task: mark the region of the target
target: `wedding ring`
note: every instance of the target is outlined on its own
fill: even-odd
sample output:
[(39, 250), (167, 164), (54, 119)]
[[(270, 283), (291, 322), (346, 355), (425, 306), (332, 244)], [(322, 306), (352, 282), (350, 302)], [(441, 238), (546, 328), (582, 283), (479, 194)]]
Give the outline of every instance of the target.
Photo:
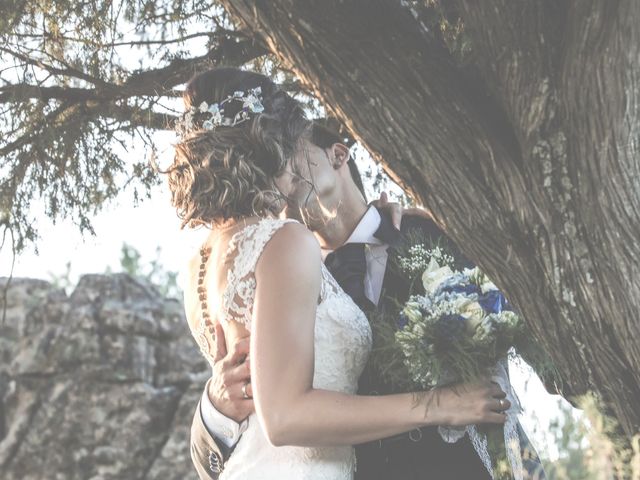
[(247, 393), (247, 388), (250, 383), (251, 382), (246, 382), (241, 389), (243, 396), (244, 399), (249, 399), (253, 398)]
[(504, 410), (505, 408), (506, 401), (505, 403), (504, 399), (500, 399), (499, 402), (500, 408)]
[[(422, 438), (422, 432), (421, 430), (417, 428), (411, 431), (410, 431), (408, 435), (411, 441), (415, 442), (419, 442)], [(413, 432), (417, 432), (417, 434), (415, 433)]]

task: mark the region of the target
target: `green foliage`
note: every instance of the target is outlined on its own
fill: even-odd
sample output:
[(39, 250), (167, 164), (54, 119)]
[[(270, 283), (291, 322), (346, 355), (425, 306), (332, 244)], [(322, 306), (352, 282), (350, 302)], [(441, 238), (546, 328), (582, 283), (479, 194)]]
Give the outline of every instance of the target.
[[(135, 200), (147, 196), (151, 187), (161, 181), (149, 166), (149, 159), (156, 154), (156, 132), (169, 129), (180, 107), (180, 88), (196, 72), (222, 64), (244, 66), (263, 72), (290, 87), (294, 94), (301, 90), (293, 74), (234, 28), (223, 9), (215, 2), (198, 2), (194, 0), (136, 0), (75, 2), (67, 0), (41, 0), (35, 1), (3, 0), (0, 24), (0, 158), (0, 228), (12, 231), (6, 244), (18, 253), (37, 238), (37, 222), (32, 208), (35, 202), (43, 205), (46, 215), (53, 219), (71, 218), (82, 232), (93, 233), (91, 220), (97, 211), (129, 187)], [(299, 95), (311, 112), (318, 113), (322, 109), (311, 95)], [(130, 153), (134, 146), (139, 153), (135, 158)], [(237, 48), (244, 41), (248, 48)]]
[[(67, 0), (42, 0), (34, 2), (4, 1), (0, 26), (0, 127), (3, 133), (0, 142), (0, 225), (13, 233), (13, 249), (18, 252), (38, 235), (32, 210), (33, 202), (43, 202), (46, 215), (54, 219), (72, 218), (82, 231), (92, 232), (91, 219), (96, 211), (129, 186), (136, 200), (159, 181), (147, 160), (154, 148), (152, 135), (155, 130), (166, 128), (179, 93), (172, 90), (191, 76), (194, 68), (204, 68), (205, 61), (197, 60), (185, 65), (196, 50), (203, 56), (211, 45), (217, 28), (229, 27), (222, 10), (215, 3), (177, 0), (72, 2)], [(127, 154), (135, 142), (144, 146), (144, 154), (136, 159)]]
[[(142, 253), (134, 247), (124, 242), (121, 248), (120, 257), (120, 264), (117, 270), (139, 278), (143, 278), (155, 286), (163, 296), (182, 299), (182, 292), (177, 283), (178, 273), (167, 270), (162, 263), (162, 251), (160, 247), (156, 248), (154, 257), (150, 259), (143, 257)], [(72, 273), (72, 262), (68, 260), (62, 273), (56, 274), (49, 272), (50, 281), (54, 286), (64, 289), (69, 295), (74, 287), (77, 280)], [(113, 268), (107, 267), (104, 273), (113, 273)]]
[[(547, 440), (544, 450), (540, 452), (548, 480), (624, 480), (640, 478), (638, 437), (631, 443), (614, 418), (606, 414), (606, 407), (594, 395), (587, 395), (576, 399), (582, 411), (575, 410), (566, 402), (559, 398), (557, 404), (559, 415), (547, 426), (542, 424), (534, 430), (537, 437), (544, 436)], [(550, 447), (554, 448), (557, 452), (550, 451)]]
[(441, 43), (443, 47), (447, 49), (451, 55), (451, 58), (461, 65), (465, 64), (470, 58), (472, 53), (472, 47), (470, 39), (465, 31), (463, 22), (456, 10), (454, 2), (443, 0), (412, 0), (406, 2), (425, 28), (425, 33), (430, 36), (433, 41)]
[(592, 426), (593, 434), (590, 438), (590, 443), (595, 454), (593, 459), (596, 463), (595, 468), (604, 471), (611, 471), (611, 478), (622, 479), (631, 479), (636, 480), (640, 477), (640, 473), (638, 441), (640, 440), (640, 434), (636, 434), (633, 439), (629, 439), (617, 420), (611, 413), (606, 404), (595, 394), (588, 394), (579, 398), (578, 402)]
[(62, 273), (58, 274), (52, 273), (54, 272), (49, 272), (50, 281), (55, 287), (60, 288), (64, 290), (69, 293), (74, 284), (71, 274), (71, 261), (67, 261), (65, 265), (65, 269)]
[(155, 253), (155, 257), (148, 261), (143, 259), (141, 253), (134, 247), (124, 242), (121, 249), (120, 264), (122, 271), (136, 277), (141, 277), (146, 279), (156, 287), (165, 296), (176, 298), (182, 298), (182, 292), (178, 286), (177, 281), (177, 273), (166, 270), (161, 262), (161, 248), (157, 247)]
[[(194, 0), (136, 0), (75, 2), (68, 0), (1, 0), (3, 16), (0, 20), (0, 181), (0, 225), (9, 240), (1, 245), (18, 253), (37, 240), (38, 234), (34, 203), (52, 219), (69, 218), (84, 232), (93, 233), (92, 218), (105, 205), (127, 189), (131, 190), (135, 201), (148, 196), (150, 188), (161, 180), (149, 166), (149, 159), (155, 155), (160, 132), (171, 129), (173, 120), (180, 109), (181, 86), (196, 72), (218, 65), (243, 66), (264, 73), (280, 83), (303, 103), (313, 118), (327, 116), (324, 108), (310, 92), (304, 90), (294, 74), (244, 33), (235, 30), (227, 15), (217, 2), (198, 2)], [(378, 187), (385, 188), (383, 173), (370, 171)], [(137, 156), (130, 155), (135, 146)]]
[(589, 443), (589, 439), (592, 434), (591, 430), (585, 419), (576, 417), (571, 408), (565, 404), (561, 402), (560, 416), (552, 421), (549, 426), (549, 433), (553, 438), (554, 442), (558, 449), (559, 453), (558, 459), (552, 462), (548, 460), (544, 461), (545, 470), (549, 479), (560, 480), (595, 480), (599, 478), (596, 471), (591, 469), (592, 453)]

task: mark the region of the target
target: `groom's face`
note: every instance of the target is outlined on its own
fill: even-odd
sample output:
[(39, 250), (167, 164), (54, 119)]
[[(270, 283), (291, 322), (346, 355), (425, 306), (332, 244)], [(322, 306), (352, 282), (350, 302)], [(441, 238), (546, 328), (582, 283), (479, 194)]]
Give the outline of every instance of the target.
[(283, 175), (278, 178), (276, 182), (281, 192), (286, 198), (286, 206), (283, 212), (284, 216), (296, 219), (306, 224), (309, 229), (316, 230), (335, 217), (339, 200), (339, 191), (338, 187), (340, 175), (332, 159), (332, 148), (323, 149), (304, 139), (296, 157), (291, 161)]

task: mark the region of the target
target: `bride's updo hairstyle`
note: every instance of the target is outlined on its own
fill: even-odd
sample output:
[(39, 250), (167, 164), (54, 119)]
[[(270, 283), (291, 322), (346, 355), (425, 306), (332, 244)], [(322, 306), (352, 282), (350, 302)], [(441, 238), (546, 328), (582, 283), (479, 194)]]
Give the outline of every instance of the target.
[[(204, 124), (212, 115), (207, 112), (196, 111), (189, 126), (175, 146), (174, 160), (167, 172), (173, 205), (182, 221), (182, 227), (211, 226), (228, 219), (255, 215), (262, 216), (279, 211), (282, 207), (282, 200), (274, 181), (283, 173), (288, 162), (298, 150), (302, 138), (310, 136), (312, 123), (306, 117), (301, 105), (266, 76), (253, 72), (232, 68), (217, 68), (196, 75), (189, 81), (183, 96), (186, 111), (205, 102), (209, 105), (220, 102), (238, 92), (247, 92), (259, 86), (263, 111), (249, 114), (248, 119), (233, 126), (218, 125), (208, 130)], [(224, 104), (224, 117), (231, 118), (243, 108), (242, 101), (232, 100)]]

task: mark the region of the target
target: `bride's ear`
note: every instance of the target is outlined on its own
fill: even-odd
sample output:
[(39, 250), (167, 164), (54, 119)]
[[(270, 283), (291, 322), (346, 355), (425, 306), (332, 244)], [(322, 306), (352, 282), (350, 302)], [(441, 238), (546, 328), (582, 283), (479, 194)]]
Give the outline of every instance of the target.
[(346, 165), (349, 159), (349, 148), (345, 145), (341, 143), (334, 143), (330, 148), (331, 152), (331, 156), (330, 156), (333, 168), (337, 170)]

